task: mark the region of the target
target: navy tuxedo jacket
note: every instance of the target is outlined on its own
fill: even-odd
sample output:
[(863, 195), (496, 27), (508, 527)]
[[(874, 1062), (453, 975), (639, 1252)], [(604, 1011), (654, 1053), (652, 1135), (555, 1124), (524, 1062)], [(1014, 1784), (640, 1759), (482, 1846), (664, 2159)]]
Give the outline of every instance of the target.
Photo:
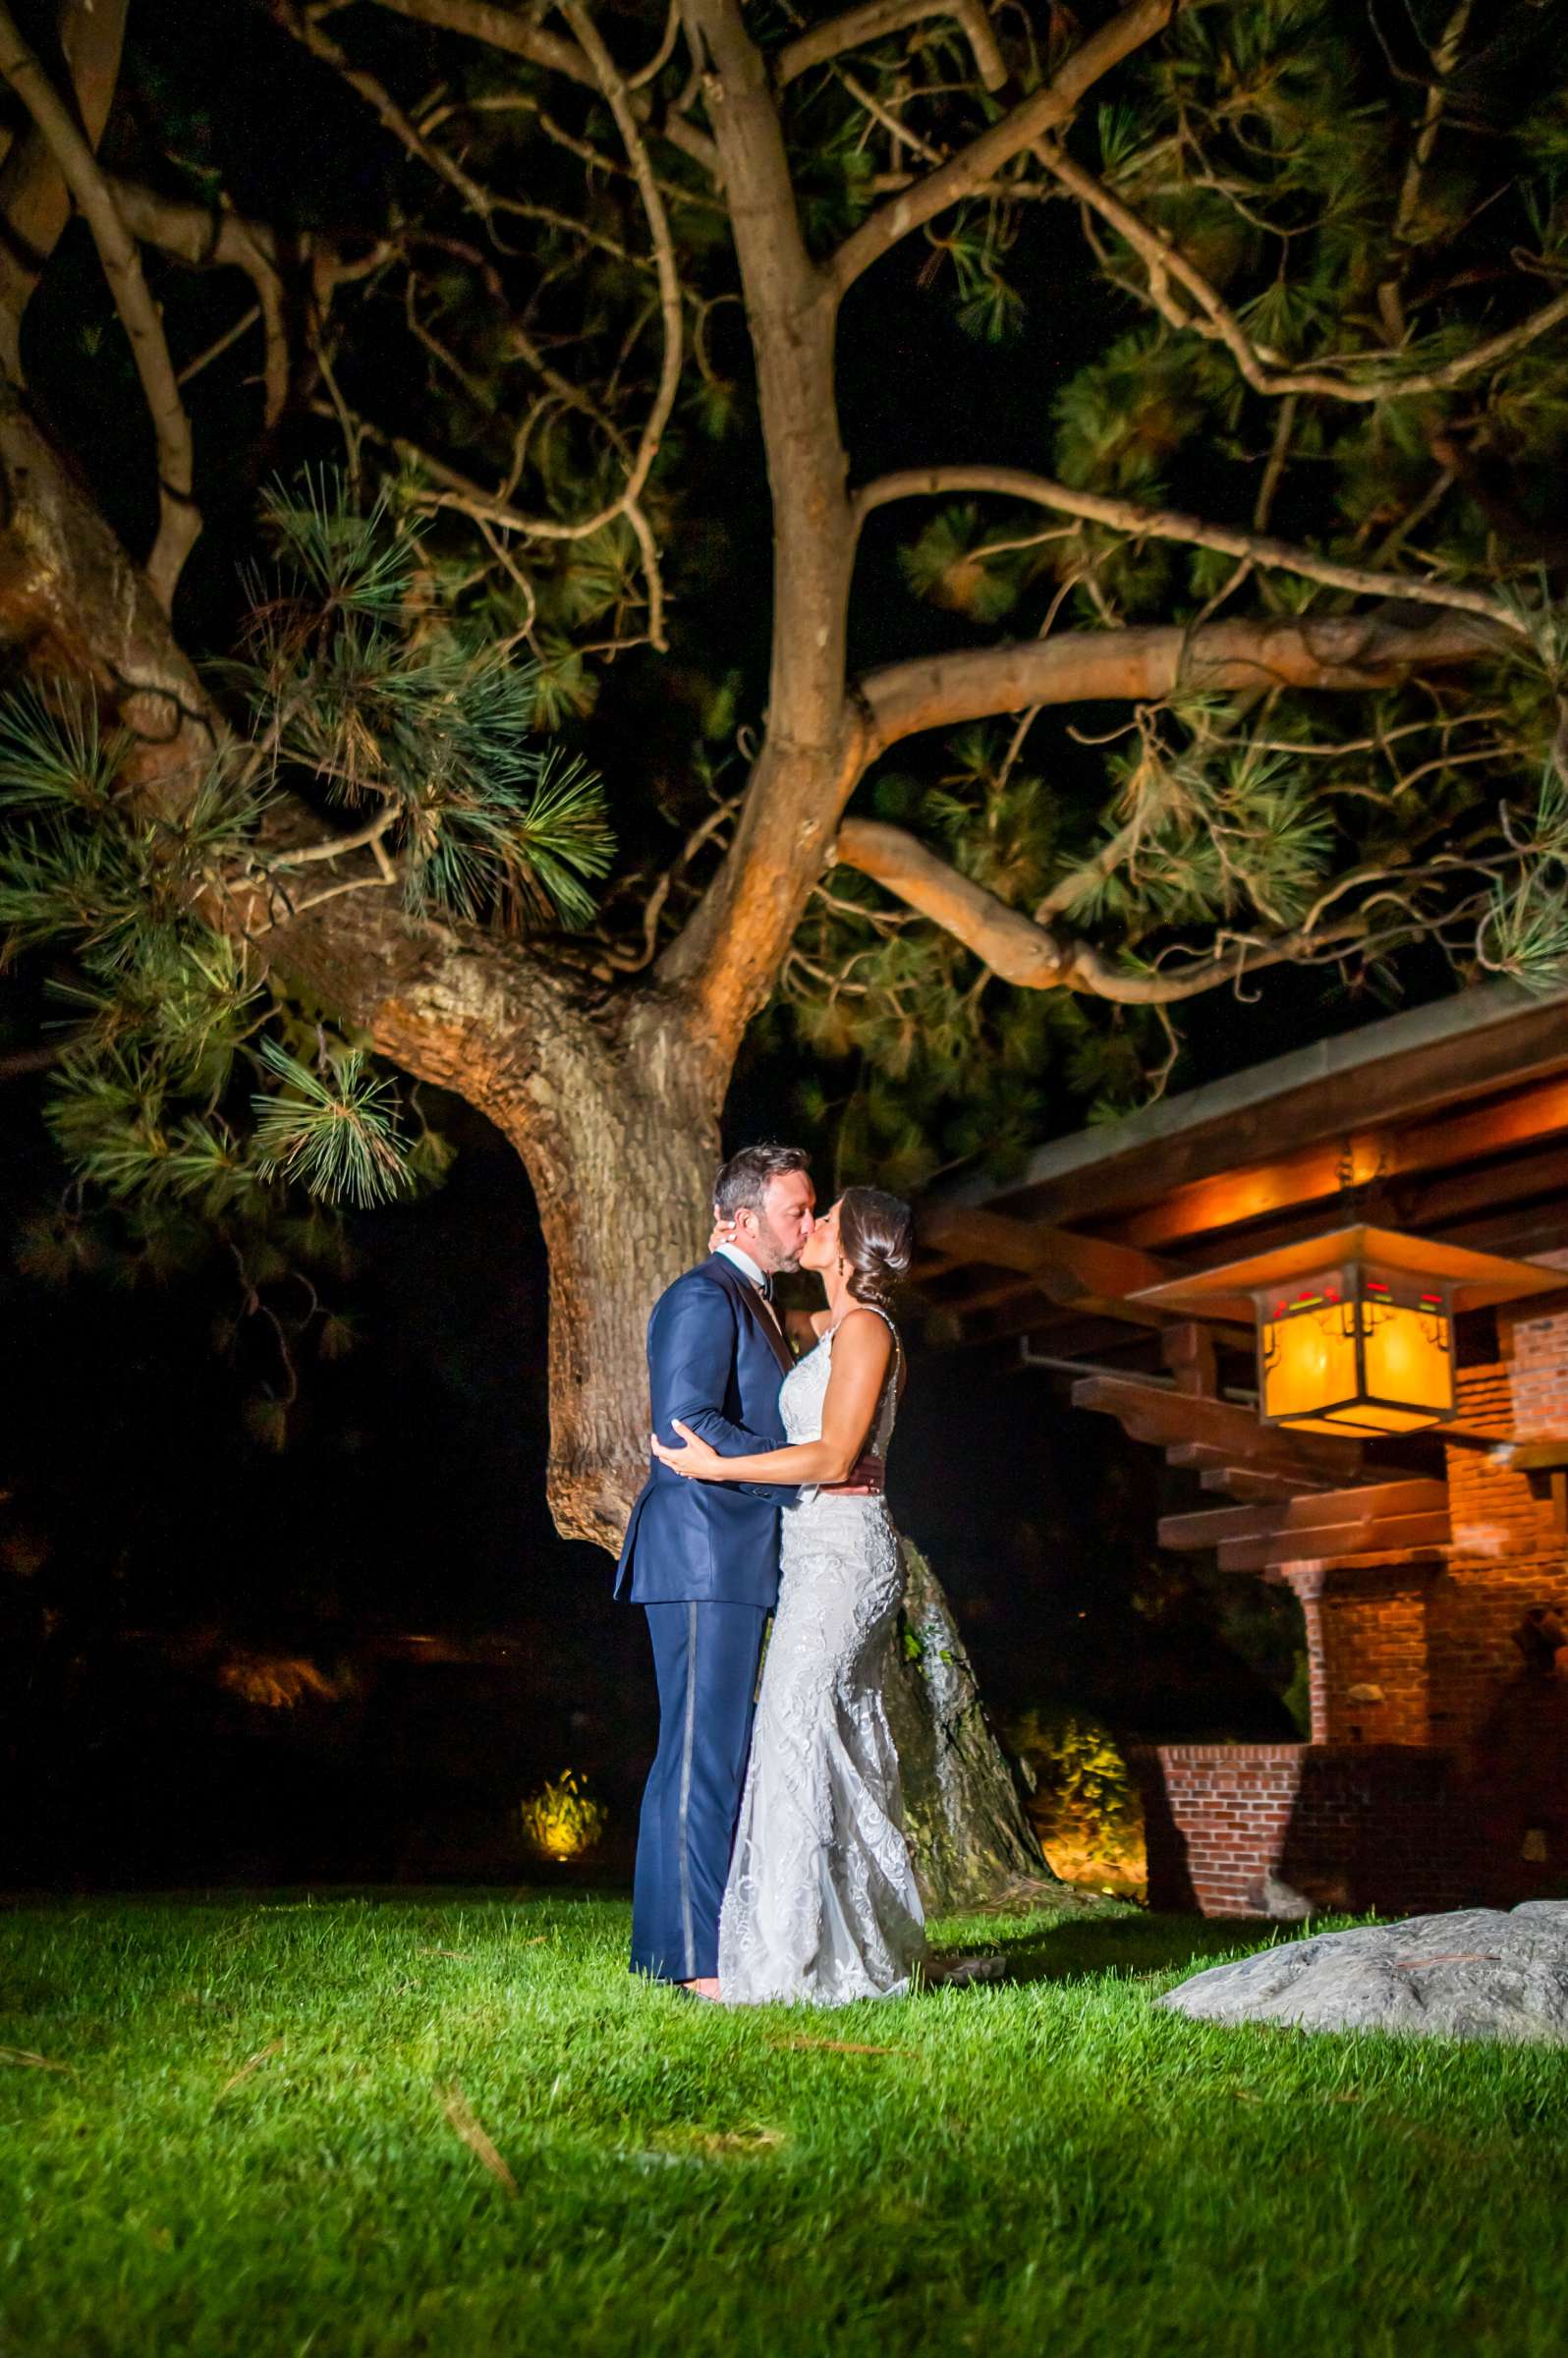
[[(785, 1445), (778, 1393), (793, 1362), (767, 1309), (738, 1267), (717, 1253), (673, 1282), (655, 1305), (648, 1326), (647, 1350), (653, 1430), (666, 1444), (680, 1443), (671, 1421), (678, 1417), (725, 1456), (742, 1456)], [(654, 1459), (628, 1523), (614, 1591), (644, 1604), (707, 1600), (772, 1608), (778, 1599), (780, 1503), (796, 1493), (792, 1488), (701, 1483), (682, 1478)]]

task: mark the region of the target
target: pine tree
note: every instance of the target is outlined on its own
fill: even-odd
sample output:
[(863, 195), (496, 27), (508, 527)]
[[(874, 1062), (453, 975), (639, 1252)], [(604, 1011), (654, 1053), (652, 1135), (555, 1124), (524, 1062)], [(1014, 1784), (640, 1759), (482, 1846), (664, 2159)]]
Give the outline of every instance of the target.
[[(1568, 430), (1568, 97), (1547, 13), (1524, 1), (1420, 0), (1378, 38), (1350, 0), (987, 9), (980, 0), (875, 0), (818, 21), (713, 0), (549, 14), (477, 0), (377, 0), (344, 13), (270, 0), (248, 40), (243, 112), (191, 19), (122, 49), (123, 6), (62, 0), (42, 53), (0, 6), (0, 62), (24, 125), (5, 166), (0, 309), (6, 628), (33, 689), (9, 721), (6, 920), (18, 938), (70, 947), (84, 999), (52, 1118), (96, 1184), (223, 1205), (286, 1175), (368, 1200), (404, 1184), (389, 1066), (461, 1092), (514, 1142), (532, 1179), (552, 1262), (553, 1505), (563, 1531), (612, 1539), (638, 1475), (641, 1328), (648, 1300), (700, 1244), (721, 1102), (746, 1028), (767, 1004), (798, 1028), (824, 1096), (850, 1058), (845, 1157), (903, 1179), (1034, 1134), (1067, 1089), (1113, 1108), (1169, 1063), (1174, 1009), (1294, 965), (1385, 984), (1412, 943), (1446, 950), (1456, 972), (1556, 981), (1568, 948), (1558, 481)], [(838, 382), (899, 291), (973, 340), (967, 448), (877, 475), (896, 434), (847, 460)], [(215, 649), (201, 525), (278, 465), (237, 644)], [(771, 497), (771, 649), (754, 652), (755, 589), (734, 576), (760, 462)], [(931, 608), (914, 653), (862, 661), (864, 629), (898, 597)], [(106, 388), (90, 418), (57, 363), (66, 316)], [(1071, 317), (1078, 358), (1048, 381), (1041, 321)], [(888, 381), (883, 409), (920, 423), (921, 389)], [(19, 388), (24, 365), (50, 387), (50, 429)], [(53, 438), (75, 421), (90, 493)], [(604, 785), (562, 751), (590, 742)]]

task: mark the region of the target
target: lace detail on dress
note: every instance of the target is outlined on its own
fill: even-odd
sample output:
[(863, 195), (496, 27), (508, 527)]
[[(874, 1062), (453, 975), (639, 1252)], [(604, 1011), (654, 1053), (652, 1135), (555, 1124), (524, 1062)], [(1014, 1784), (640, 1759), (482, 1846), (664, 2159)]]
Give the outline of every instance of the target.
[[(898, 1765), (887, 1722), (882, 1689), (904, 1585), (898, 1540), (882, 1498), (805, 1493), (783, 1513), (780, 1600), (765, 1660), (747, 1780), (720, 1925), (720, 1994), (730, 2002), (800, 2000), (828, 2005), (906, 1991), (912, 1968), (924, 1954), (923, 1913), (903, 1830)], [(790, 1443), (819, 1438), (835, 1328), (787, 1376), (780, 1411)], [(894, 1327), (894, 1351), (867, 1446), (883, 1454), (896, 1419), (901, 1347)]]

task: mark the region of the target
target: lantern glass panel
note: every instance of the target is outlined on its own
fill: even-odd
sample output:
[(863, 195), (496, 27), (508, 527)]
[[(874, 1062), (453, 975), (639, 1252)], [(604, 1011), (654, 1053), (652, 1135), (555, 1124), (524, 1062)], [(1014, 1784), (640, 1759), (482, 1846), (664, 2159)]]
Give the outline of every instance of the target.
[(1355, 1314), (1341, 1271), (1336, 1269), (1260, 1296), (1260, 1386), (1264, 1417), (1272, 1422), (1321, 1416), (1328, 1409), (1355, 1399), (1358, 1389)]
[(1357, 1419), (1378, 1430), (1403, 1431), (1416, 1429), (1450, 1413), (1454, 1404), (1451, 1313), (1444, 1290), (1366, 1271), (1361, 1288), (1365, 1403), (1356, 1410)]

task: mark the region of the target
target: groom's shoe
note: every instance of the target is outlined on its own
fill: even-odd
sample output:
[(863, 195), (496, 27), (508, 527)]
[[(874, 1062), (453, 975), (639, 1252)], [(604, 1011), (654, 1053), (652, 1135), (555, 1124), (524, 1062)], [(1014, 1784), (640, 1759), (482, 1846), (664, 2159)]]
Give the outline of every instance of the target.
[(720, 1995), (720, 1986), (717, 1977), (703, 1977), (682, 1983), (677, 1986), (691, 1996), (716, 2002)]

